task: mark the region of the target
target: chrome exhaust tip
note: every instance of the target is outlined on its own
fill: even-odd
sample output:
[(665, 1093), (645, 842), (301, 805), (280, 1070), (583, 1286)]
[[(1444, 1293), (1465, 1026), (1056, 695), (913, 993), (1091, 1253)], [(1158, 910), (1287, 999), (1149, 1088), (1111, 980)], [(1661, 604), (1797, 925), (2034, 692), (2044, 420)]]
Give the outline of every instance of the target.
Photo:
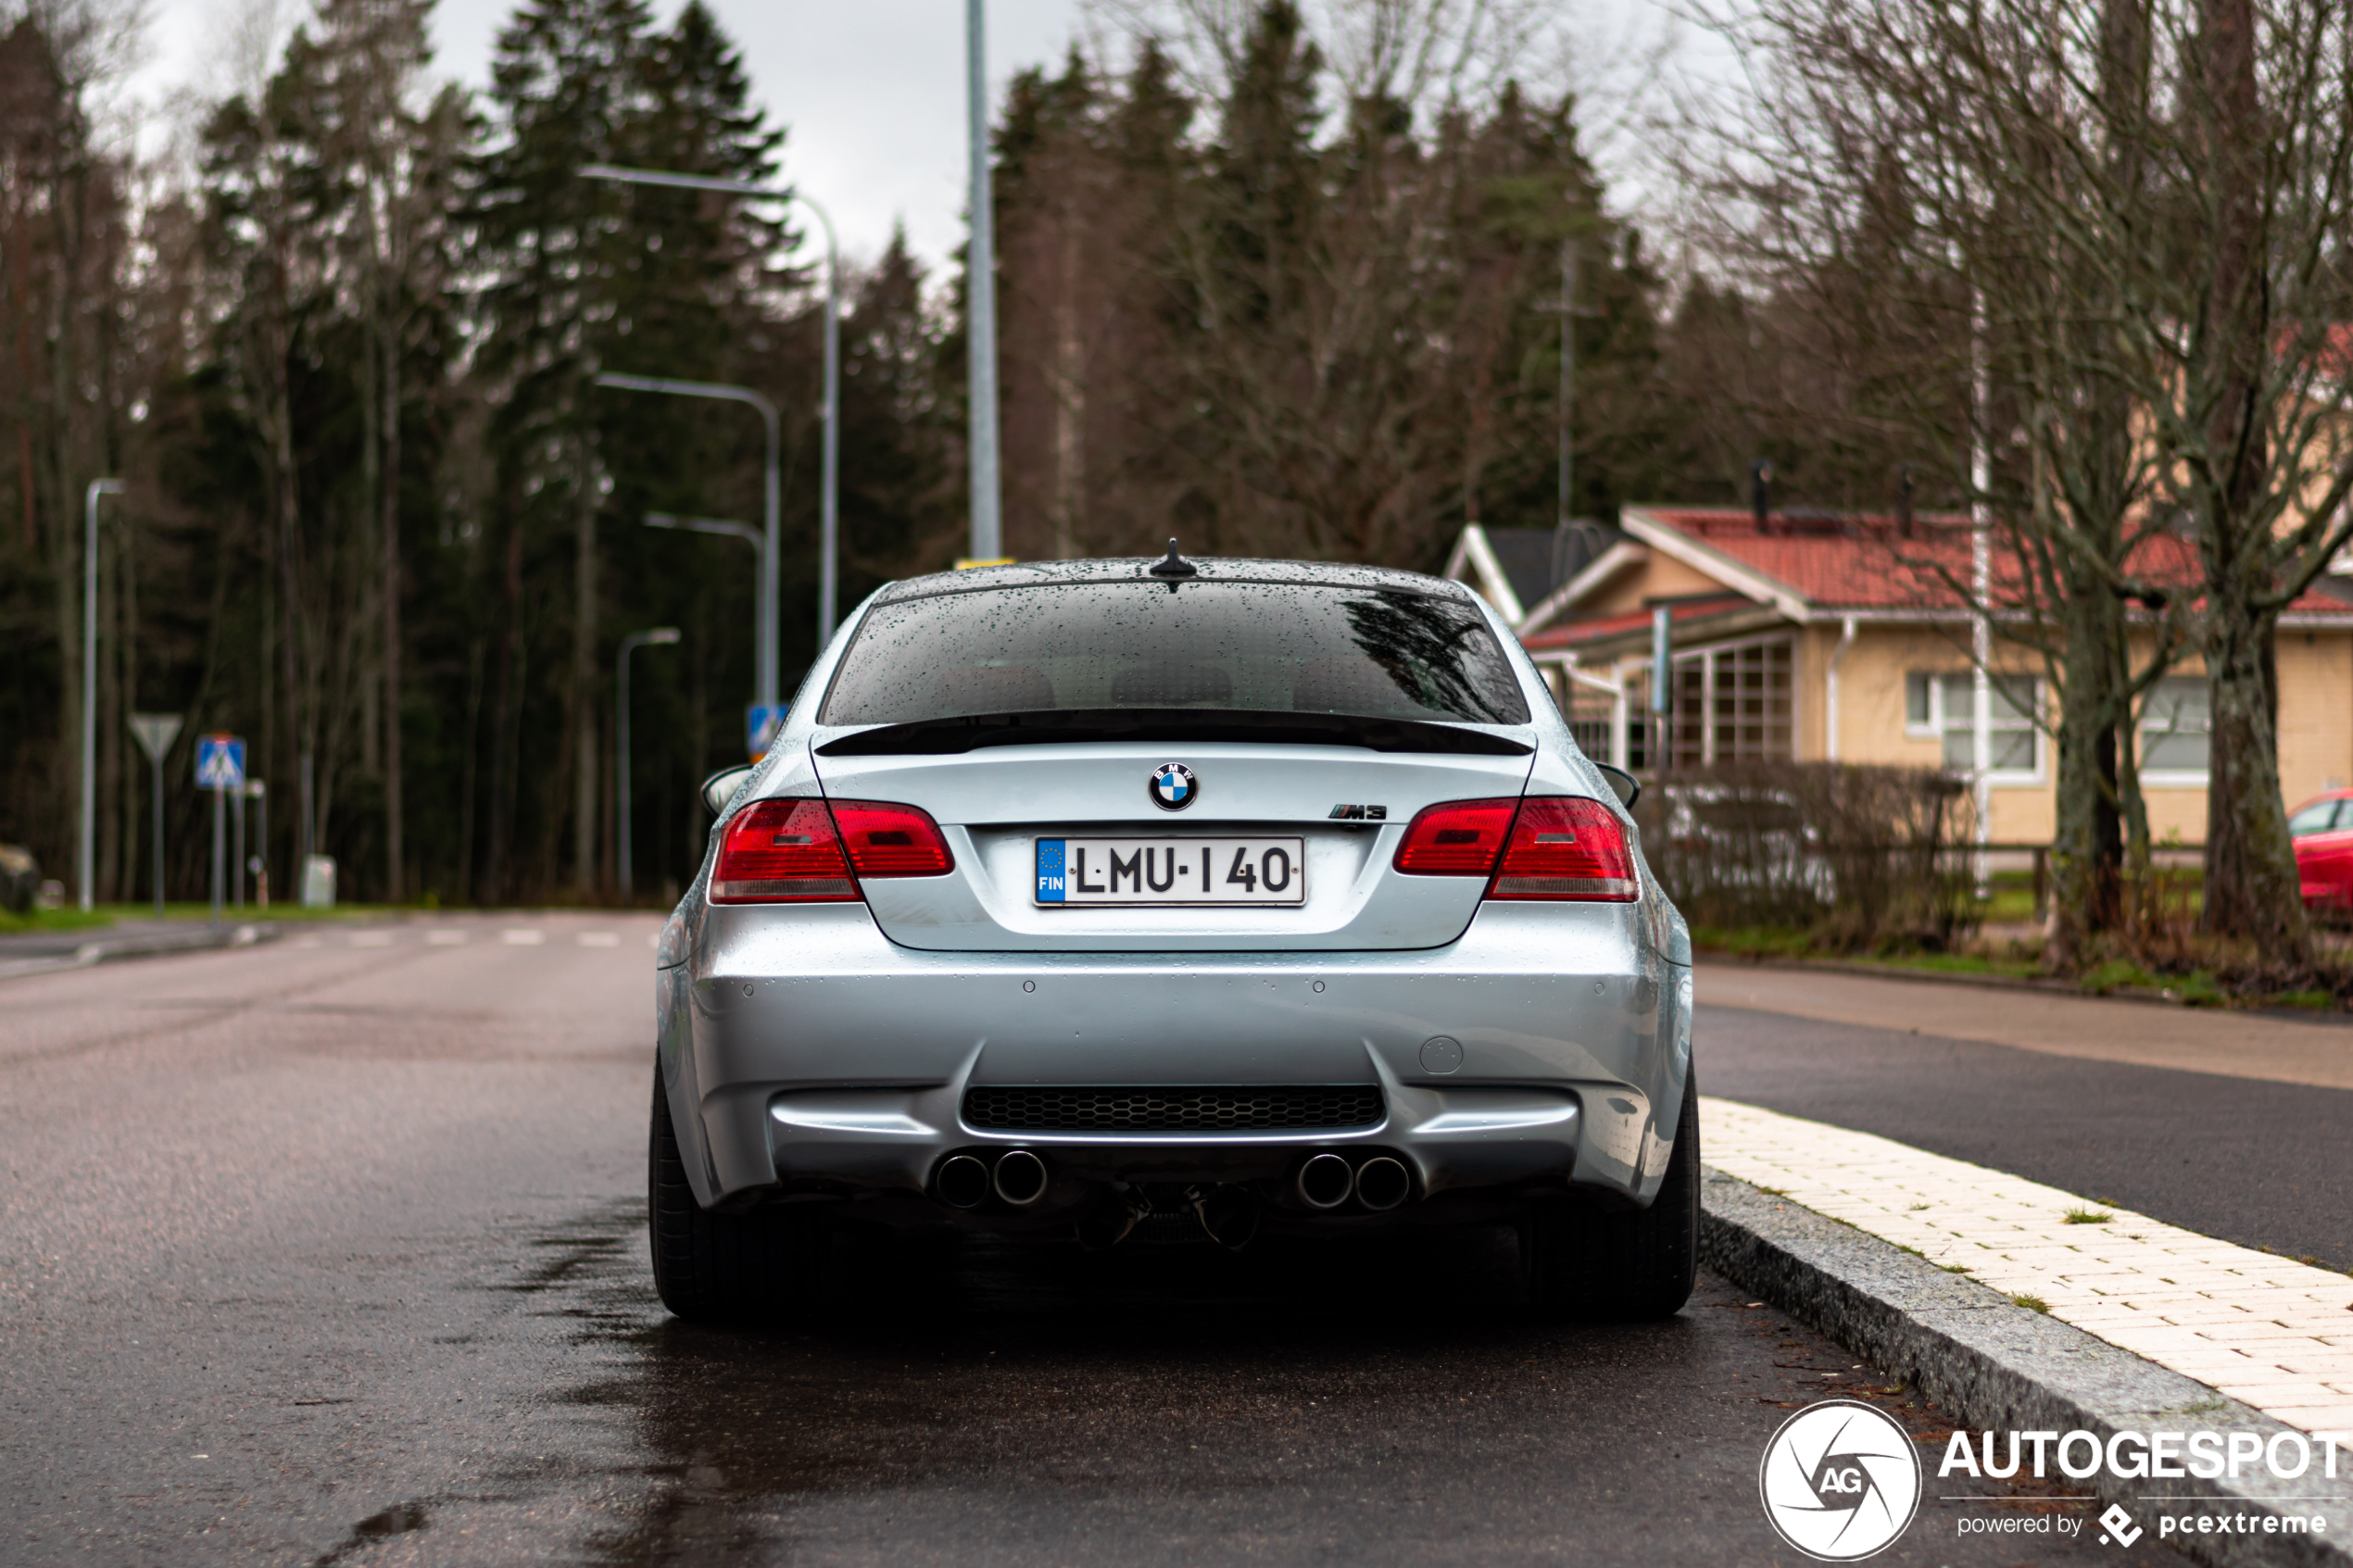
[(1040, 1157), (1026, 1149), (1013, 1149), (1001, 1156), (996, 1163), (993, 1181), (996, 1195), (1009, 1206), (1018, 1208), (1029, 1206), (1043, 1198), (1049, 1185), (1049, 1173)]
[(1302, 1164), (1296, 1179), (1296, 1190), (1301, 1200), (1311, 1208), (1321, 1210), (1334, 1209), (1346, 1202), (1354, 1189), (1356, 1175), (1344, 1159), (1335, 1153), (1324, 1152), (1313, 1156)]
[(1246, 1189), (1231, 1186), (1219, 1186), (1196, 1200), (1193, 1207), (1202, 1228), (1214, 1242), (1229, 1250), (1239, 1251), (1253, 1239), (1259, 1228), (1260, 1213), (1257, 1198)]
[(1389, 1156), (1377, 1156), (1364, 1161), (1356, 1170), (1354, 1177), (1355, 1196), (1364, 1208), (1372, 1211), (1385, 1211), (1398, 1206), (1412, 1195), (1411, 1174), (1401, 1161)]
[(935, 1175), (935, 1191), (940, 1201), (963, 1210), (976, 1208), (988, 1198), (991, 1184), (988, 1169), (981, 1160), (969, 1155), (956, 1155), (943, 1162)]

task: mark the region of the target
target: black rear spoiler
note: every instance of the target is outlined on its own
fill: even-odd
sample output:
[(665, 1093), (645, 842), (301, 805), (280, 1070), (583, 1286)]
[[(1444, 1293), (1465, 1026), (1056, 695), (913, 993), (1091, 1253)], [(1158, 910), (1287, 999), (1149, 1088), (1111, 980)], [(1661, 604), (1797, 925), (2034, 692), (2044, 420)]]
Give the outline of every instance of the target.
[(815, 746), (824, 756), (956, 755), (991, 746), (1132, 742), (1179, 744), (1228, 743), (1348, 746), (1383, 752), (1501, 756), (1529, 755), (1536, 747), (1511, 736), (1452, 723), (1305, 712), (1179, 709), (1063, 709), (932, 719), (861, 730)]

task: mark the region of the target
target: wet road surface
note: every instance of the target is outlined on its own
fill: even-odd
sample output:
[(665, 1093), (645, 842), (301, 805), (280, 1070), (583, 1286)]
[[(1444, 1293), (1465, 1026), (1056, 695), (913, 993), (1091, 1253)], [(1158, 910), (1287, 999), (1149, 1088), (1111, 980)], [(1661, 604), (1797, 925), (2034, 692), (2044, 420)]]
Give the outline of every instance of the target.
[[(1959, 986), (1922, 984), (1919, 1028), (1900, 1031), (1702, 1004), (1694, 1025), (1703, 1092), (1860, 1131), (2037, 1181), (2211, 1236), (2346, 1271), (2353, 1257), (2353, 1090), (2063, 1056), (1936, 1035), (1937, 1021), (1969, 1006), (1972, 993)], [(2353, 1056), (2353, 1026), (2299, 1025)], [(2233, 1029), (2229, 1014), (2201, 1015), (2219, 1037)]]
[[(279, 949), (175, 959), (9, 982), (0, 997), (0, 1562), (14, 1563), (1494, 1562), (1797, 1563), (1762, 1520), (1755, 1481), (1764, 1442), (1787, 1413), (1833, 1390), (1893, 1408), (1922, 1436), (1932, 1499), (1940, 1415), (1834, 1347), (1710, 1279), (1677, 1320), (1637, 1328), (1562, 1327), (1527, 1313), (1506, 1231), (1222, 1253), (1202, 1246), (1030, 1251), (952, 1236), (838, 1238), (819, 1317), (796, 1329), (713, 1331), (668, 1321), (650, 1294), (642, 1215), (649, 920), (522, 916), (300, 937)], [(1994, 1491), (1933, 1501), (1883, 1562), (2174, 1562), (2098, 1546), (2080, 1501)], [(1961, 1516), (1999, 1512), (2085, 1524), (2078, 1537), (1958, 1536)]]

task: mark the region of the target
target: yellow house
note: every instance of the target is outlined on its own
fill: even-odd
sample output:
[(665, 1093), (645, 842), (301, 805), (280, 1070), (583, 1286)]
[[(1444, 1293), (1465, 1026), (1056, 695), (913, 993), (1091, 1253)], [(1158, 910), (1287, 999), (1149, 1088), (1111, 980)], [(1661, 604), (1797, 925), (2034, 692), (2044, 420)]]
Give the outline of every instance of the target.
[[(1829, 760), (1974, 770), (1975, 744), (1972, 621), (1954, 583), (1970, 578), (1969, 532), (1964, 520), (1799, 512), (1650, 506), (1624, 509), (1620, 530), (1464, 530), (1447, 572), (1479, 592), (1516, 628), (1590, 754), (1640, 772), (1656, 769), (1667, 750), (1676, 768), (1752, 759)], [(2353, 583), (2331, 577), (2300, 597), (2283, 617), (2278, 643), (2282, 777), (2288, 805), (2353, 780)], [(2053, 703), (2039, 651), (1994, 636), (1993, 659), (1989, 836), (1997, 842), (2048, 843), (2054, 827)], [(2140, 716), (2138, 753), (2153, 834), (2195, 844), (2205, 839), (2208, 693), (2195, 656), (2154, 687)], [(1653, 653), (1663, 613), (1673, 675), (1664, 724), (1653, 716)]]

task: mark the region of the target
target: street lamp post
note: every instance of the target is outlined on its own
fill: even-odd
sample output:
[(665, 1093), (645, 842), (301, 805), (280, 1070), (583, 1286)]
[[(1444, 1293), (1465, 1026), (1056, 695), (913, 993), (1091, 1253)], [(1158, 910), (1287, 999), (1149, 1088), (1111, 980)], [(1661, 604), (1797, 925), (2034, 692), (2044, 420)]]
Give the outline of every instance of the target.
[(97, 508), (100, 495), (121, 495), (125, 486), (120, 479), (102, 478), (89, 483), (85, 499), (85, 582), (81, 801), (78, 850), (79, 908), (85, 912), (93, 909), (94, 882), (95, 754), (96, 719)]
[(620, 891), (625, 900), (633, 891), (631, 814), (629, 661), (632, 651), (642, 646), (673, 645), (680, 641), (681, 632), (675, 627), (661, 627), (626, 635), (622, 639), (617, 659), (616, 700), (616, 859)]
[[(737, 538), (748, 542), (753, 548), (757, 557), (764, 555), (764, 542), (759, 530), (740, 521), (698, 517), (686, 517), (656, 512), (646, 514), (643, 520), (645, 525), (650, 528), (684, 531)], [(755, 639), (759, 636), (758, 609), (755, 606)]]
[(780, 546), (779, 420), (776, 407), (756, 390), (738, 386), (619, 374), (606, 373), (597, 376), (597, 384), (605, 387), (736, 401), (753, 406), (763, 419), (767, 439), (764, 495), (764, 531), (760, 570), (761, 580), (761, 626), (756, 662), (757, 702), (772, 710), (777, 704), (778, 557)]
[[(821, 651), (831, 640), (837, 618), (838, 509), (839, 346), (840, 279), (837, 237), (831, 217), (822, 205), (802, 193), (775, 191), (751, 182), (703, 176), (598, 164), (583, 168), (584, 176), (622, 182), (716, 192), (747, 197), (799, 204), (812, 213), (824, 230), (826, 244), (826, 288), (824, 316), (824, 366), (818, 629), (817, 646)], [(774, 583), (774, 504), (772, 499), (770, 582)], [(770, 693), (760, 700), (773, 706), (775, 697)]]

